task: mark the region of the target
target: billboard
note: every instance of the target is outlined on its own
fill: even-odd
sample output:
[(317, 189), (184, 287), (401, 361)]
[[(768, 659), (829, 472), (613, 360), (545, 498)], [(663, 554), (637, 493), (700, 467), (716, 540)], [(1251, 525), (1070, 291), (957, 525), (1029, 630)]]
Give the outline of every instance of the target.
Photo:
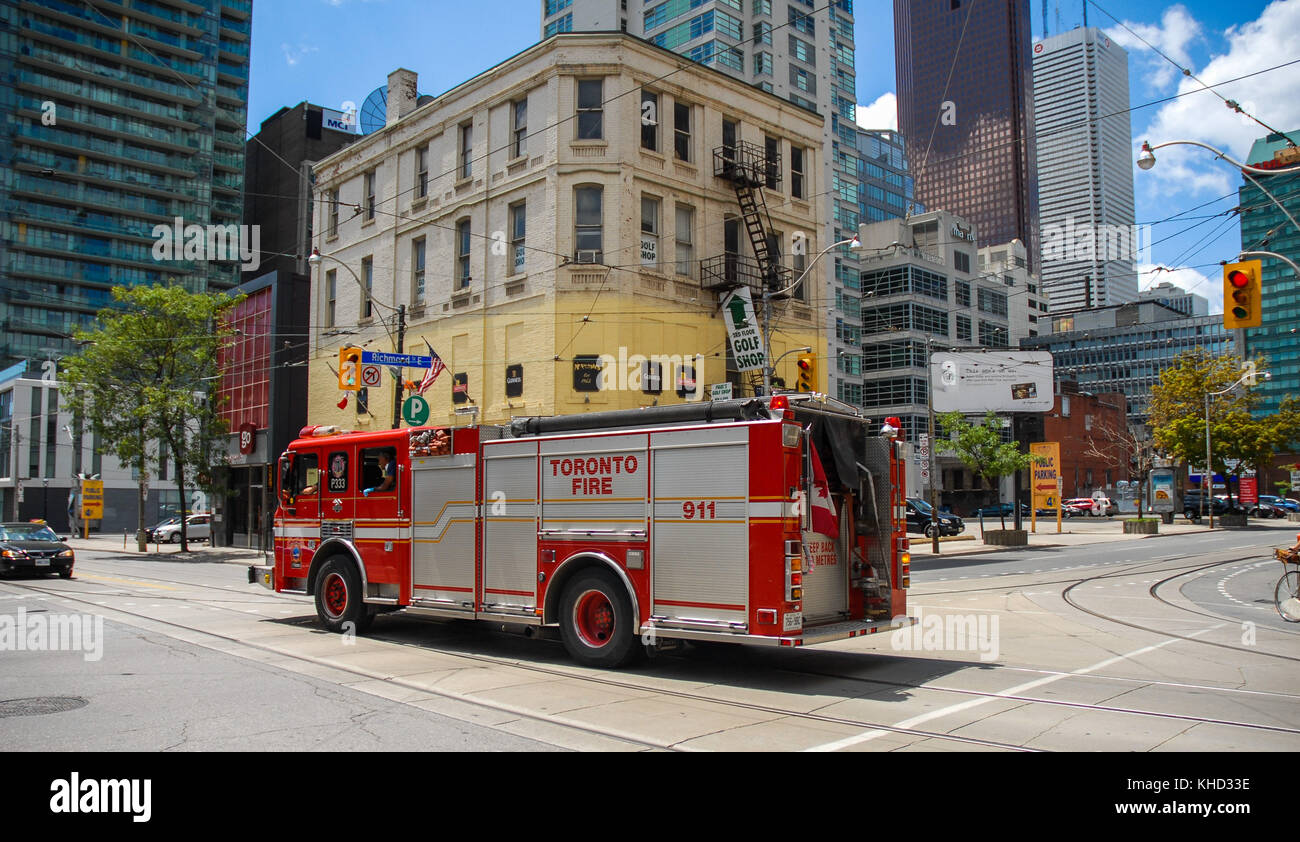
[(1052, 353), (1044, 351), (1011, 351), (1001, 352), (955, 351), (932, 353), (930, 360), (933, 389), (933, 407), (936, 412), (958, 411), (972, 414), (989, 412), (1046, 412), (1054, 408)]

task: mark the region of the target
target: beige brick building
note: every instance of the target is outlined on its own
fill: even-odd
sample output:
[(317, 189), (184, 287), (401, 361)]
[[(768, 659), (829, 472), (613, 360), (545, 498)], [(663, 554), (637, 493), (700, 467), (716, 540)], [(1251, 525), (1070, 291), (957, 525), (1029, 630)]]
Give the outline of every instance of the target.
[[(324, 257), (313, 271), (309, 421), (380, 430), (391, 424), (395, 383), (388, 373), (368, 392), (370, 415), (336, 407), (340, 397), (335, 370), (339, 349), (350, 344), (381, 352), (395, 349), (396, 308), (407, 307), (406, 353), (427, 354), (426, 340), (448, 367), (426, 394), (435, 424), (465, 419), (454, 410), (477, 407), (479, 421), (498, 422), (513, 416), (625, 408), (708, 398), (707, 384), (750, 381), (727, 369), (727, 338), (718, 306), (722, 289), (757, 278), (755, 253), (733, 182), (714, 174), (737, 148), (751, 151), (762, 163), (762, 220), (791, 282), (811, 267), (801, 287), (775, 307), (772, 357), (802, 346), (825, 349), (824, 261), (813, 263), (822, 223), (821, 117), (733, 78), (624, 34), (565, 34), (548, 39), (437, 97), (417, 99), (416, 74), (402, 69), (390, 75), (387, 125), (316, 165), (315, 243)], [(679, 360), (697, 386), (684, 397), (678, 391)], [(794, 385), (794, 354), (783, 359), (775, 374)], [(418, 381), (424, 372), (407, 368), (405, 378)], [(601, 384), (591, 375), (603, 366)]]

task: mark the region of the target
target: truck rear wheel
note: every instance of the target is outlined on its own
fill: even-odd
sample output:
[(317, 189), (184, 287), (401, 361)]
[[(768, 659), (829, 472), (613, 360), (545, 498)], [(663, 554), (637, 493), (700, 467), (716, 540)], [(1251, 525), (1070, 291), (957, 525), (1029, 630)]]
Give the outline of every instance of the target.
[(617, 668), (630, 662), (639, 653), (636, 623), (626, 590), (613, 574), (603, 569), (592, 569), (581, 573), (565, 587), (561, 605), (560, 629), (564, 646), (573, 659), (583, 665), (604, 668)]
[(325, 560), (320, 572), (315, 591), (315, 599), (317, 614), (324, 626), (330, 631), (362, 633), (370, 627), (375, 615), (363, 602), (360, 576), (351, 560), (337, 556)]

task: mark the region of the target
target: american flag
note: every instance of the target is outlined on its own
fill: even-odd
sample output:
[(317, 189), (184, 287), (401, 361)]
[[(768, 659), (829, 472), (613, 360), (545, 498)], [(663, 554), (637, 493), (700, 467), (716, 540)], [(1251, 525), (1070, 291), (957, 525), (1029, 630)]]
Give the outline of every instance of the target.
[(445, 370), (445, 365), (426, 339), (426, 346), (428, 347), (431, 363), (419, 385), (416, 394), (423, 395), (427, 389), (431, 386), (440, 374)]

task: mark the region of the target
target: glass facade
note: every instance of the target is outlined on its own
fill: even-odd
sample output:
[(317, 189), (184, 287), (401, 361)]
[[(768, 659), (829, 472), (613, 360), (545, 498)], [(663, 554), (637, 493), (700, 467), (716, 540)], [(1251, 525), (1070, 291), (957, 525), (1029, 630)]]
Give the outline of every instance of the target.
[(183, 226), (239, 225), (242, 214), (251, 13), (250, 0), (119, 0), (108, 14), (96, 5), (55, 0), (0, 0), (0, 50), (5, 66), (0, 91), (6, 129), (0, 135), (0, 338), (0, 367), (22, 360), (48, 358), (72, 349), (71, 333), (94, 322), (95, 311), (111, 303), (110, 287), (174, 282), (193, 290), (226, 289), (239, 283), (240, 261), (155, 259), (155, 226), (173, 227), (178, 216)]
[(895, 53), (900, 132), (909, 140), (918, 199), (930, 208), (947, 210), (974, 224), (983, 242), (992, 245), (1019, 239), (1027, 245), (1031, 270), (1037, 271), (1039, 248), (1037, 165), (1034, 151), (1030, 11), (1029, 0), (988, 3), (958, 2), (954, 0), (894, 0)]
[[(1262, 327), (1246, 330), (1246, 358), (1264, 355), (1271, 375), (1270, 381), (1262, 381), (1253, 389), (1264, 398), (1259, 411), (1266, 413), (1276, 412), (1282, 399), (1288, 395), (1300, 395), (1300, 343), (1294, 330), (1300, 323), (1300, 284), (1291, 268), (1277, 258), (1262, 259)], [(1243, 251), (1258, 250), (1277, 252), (1297, 260), (1300, 256), (1300, 233), (1278, 206), (1253, 183), (1245, 179), (1239, 191), (1241, 216), (1241, 247)], [(1300, 217), (1300, 173), (1272, 175), (1252, 174), (1262, 187), (1279, 200), (1292, 216)], [(1289, 164), (1274, 163), (1273, 154), (1287, 146), (1285, 137), (1275, 134), (1256, 141), (1245, 163), (1262, 168), (1300, 165), (1300, 161), (1291, 160)], [(1300, 134), (1292, 130), (1288, 135), (1294, 139)]]
[(1170, 311), (1171, 318), (1165, 321), (1144, 320), (1139, 323), (1120, 326), (1069, 330), (1078, 315), (1058, 318), (1058, 327), (1064, 331), (1021, 340), (1021, 350), (1044, 350), (1053, 352), (1056, 377), (1078, 381), (1079, 390), (1093, 393), (1122, 392), (1128, 400), (1128, 419), (1131, 424), (1146, 423), (1152, 389), (1165, 369), (1173, 365), (1179, 354), (1201, 348), (1214, 357), (1234, 354), (1234, 343), (1230, 332), (1224, 330), (1221, 315), (1177, 319)]

